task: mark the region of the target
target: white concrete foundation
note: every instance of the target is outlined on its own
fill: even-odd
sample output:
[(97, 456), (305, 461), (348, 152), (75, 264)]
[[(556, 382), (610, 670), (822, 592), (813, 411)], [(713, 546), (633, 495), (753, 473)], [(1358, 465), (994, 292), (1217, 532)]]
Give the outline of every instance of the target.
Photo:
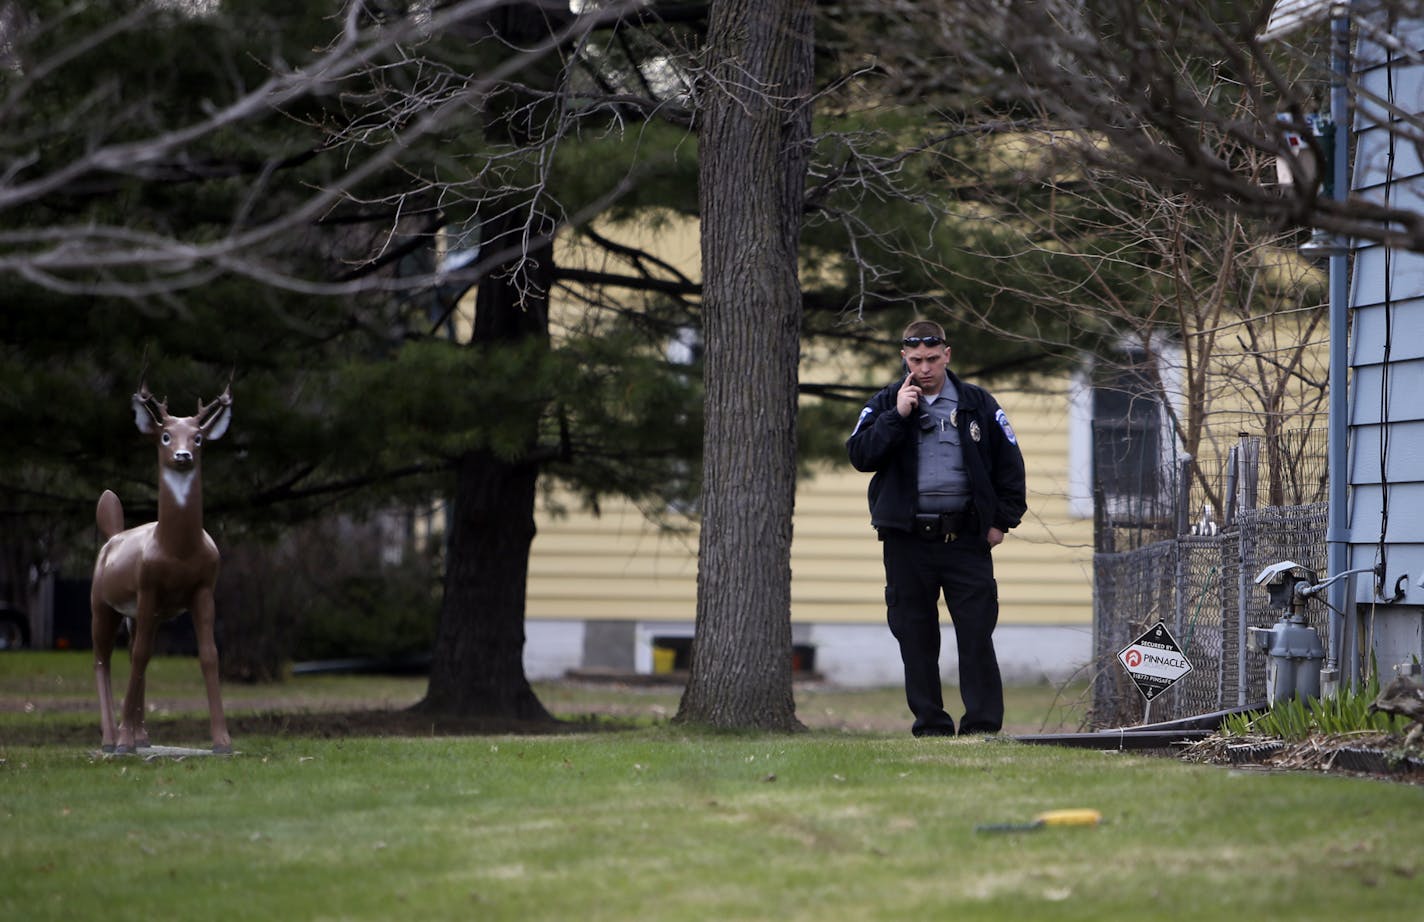
[[(904, 678), (897, 645), (886, 625), (793, 624), (794, 641), (814, 647), (814, 668), (827, 682), (846, 687), (879, 687), (900, 685)], [(995, 644), (1004, 681), (1008, 684), (1060, 683), (1081, 674), (1092, 658), (1092, 626), (1003, 625), (995, 631)], [(530, 620), (526, 622), (525, 671), (530, 680), (562, 679), (569, 671), (605, 667), (604, 663), (587, 661), (585, 653), (585, 621)], [(687, 622), (630, 622), (626, 633), (634, 673), (653, 673), (652, 649), (654, 637), (692, 637), (693, 625)], [(958, 665), (953, 627), (943, 627), (941, 670), (947, 683), (957, 683)]]

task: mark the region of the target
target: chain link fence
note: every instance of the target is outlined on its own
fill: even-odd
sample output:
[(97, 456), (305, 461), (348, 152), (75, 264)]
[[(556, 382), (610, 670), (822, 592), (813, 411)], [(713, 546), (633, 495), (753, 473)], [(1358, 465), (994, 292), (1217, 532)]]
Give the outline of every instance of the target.
[[(1191, 716), (1265, 701), (1266, 657), (1247, 648), (1247, 627), (1273, 625), (1280, 613), (1270, 608), (1266, 590), (1253, 581), (1264, 567), (1286, 559), (1324, 575), (1327, 509), (1321, 475), (1305, 466), (1314, 432), (1284, 435), (1279, 445), (1263, 453), (1262, 439), (1244, 438), (1224, 458), (1216, 492), (1204, 486), (1206, 478), (1194, 477), (1190, 464), (1177, 464), (1162, 475), (1163, 495), (1124, 516), (1127, 504), (1102, 502), (1105, 491), (1099, 488), (1094, 566), (1094, 667), (1090, 723), (1097, 728), (1125, 726)], [(1193, 669), (1148, 705), (1117, 657), (1120, 651), (1160, 621), (1166, 624)], [(1267, 473), (1268, 496), (1309, 501), (1256, 507), (1264, 457), (1278, 466), (1291, 457), (1296, 461)], [(1311, 599), (1305, 611), (1308, 623), (1327, 638), (1327, 611), (1322, 599)], [(1185, 515), (1184, 503), (1192, 503), (1200, 514), (1194, 520)], [(1221, 507), (1211, 505), (1213, 492)]]

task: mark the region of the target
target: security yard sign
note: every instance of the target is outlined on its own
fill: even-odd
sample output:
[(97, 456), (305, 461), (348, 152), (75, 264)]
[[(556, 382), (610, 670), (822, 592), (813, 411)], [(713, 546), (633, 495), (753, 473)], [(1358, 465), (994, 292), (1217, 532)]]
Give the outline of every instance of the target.
[(1117, 657), (1148, 702), (1170, 687), (1193, 669), (1164, 622), (1160, 621), (1120, 651)]

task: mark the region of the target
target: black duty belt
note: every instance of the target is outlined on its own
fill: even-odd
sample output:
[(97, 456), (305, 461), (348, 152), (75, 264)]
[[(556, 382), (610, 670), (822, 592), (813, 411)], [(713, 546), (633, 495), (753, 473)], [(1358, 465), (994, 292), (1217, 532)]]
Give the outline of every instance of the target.
[(914, 532), (920, 539), (949, 543), (969, 537), (971, 532), (972, 516), (966, 511), (950, 513), (935, 513), (915, 514), (914, 519)]

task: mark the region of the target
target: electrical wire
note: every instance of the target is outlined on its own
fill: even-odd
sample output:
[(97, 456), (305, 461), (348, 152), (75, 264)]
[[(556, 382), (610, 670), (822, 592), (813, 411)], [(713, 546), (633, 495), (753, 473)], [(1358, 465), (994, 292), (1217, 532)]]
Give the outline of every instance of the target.
[[(1390, 506), (1388, 467), (1391, 434), (1389, 425), (1391, 386), (1390, 363), (1392, 348), (1392, 323), (1394, 304), (1392, 293), (1393, 271), (1393, 247), (1384, 243), (1384, 292), (1383, 315), (1384, 329), (1380, 385), (1379, 452), (1380, 526), (1374, 570), (1376, 598), (1393, 603), (1403, 594), (1398, 592), (1391, 598), (1386, 598), (1384, 583), (1387, 570), (1387, 534)], [(1388, 148), (1384, 193), (1387, 206), (1394, 195), (1397, 133), (1390, 128), (1387, 132)], [(1394, 51), (1389, 50), (1386, 57), (1387, 97), (1391, 112), (1395, 111)]]

